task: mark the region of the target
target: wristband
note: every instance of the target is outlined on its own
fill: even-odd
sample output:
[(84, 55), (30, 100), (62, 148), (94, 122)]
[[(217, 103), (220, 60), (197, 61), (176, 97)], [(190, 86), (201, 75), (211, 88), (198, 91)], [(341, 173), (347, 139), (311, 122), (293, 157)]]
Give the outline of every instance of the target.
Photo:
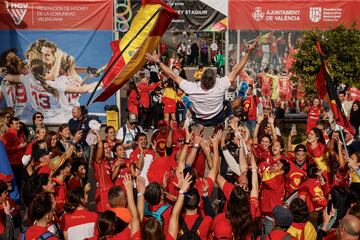
[(191, 147), (198, 149), (199, 148), (199, 144), (193, 144), (193, 146)]
[(144, 196), (144, 193), (142, 192), (138, 192), (137, 195), (137, 197)]
[(179, 189), (179, 194), (185, 195), (186, 193), (184, 191), (180, 190)]
[(78, 145), (77, 144), (77, 142), (73, 141), (71, 141), (71, 145), (74, 146)]

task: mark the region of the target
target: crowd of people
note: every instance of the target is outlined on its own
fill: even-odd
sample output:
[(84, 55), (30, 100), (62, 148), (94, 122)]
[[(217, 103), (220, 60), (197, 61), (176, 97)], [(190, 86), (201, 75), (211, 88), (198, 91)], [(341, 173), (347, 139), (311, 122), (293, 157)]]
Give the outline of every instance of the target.
[[(279, 127), (279, 117), (274, 110), (282, 108), (265, 96), (257, 96), (254, 85), (250, 83), (242, 99), (229, 102), (224, 100), (225, 93), (243, 71), (252, 52), (256, 50), (258, 40), (245, 49), (241, 60), (228, 75), (220, 77), (211, 69), (204, 69), (196, 82), (187, 81), (184, 69), (173, 62), (167, 63), (155, 54), (146, 54), (149, 69), (142, 69), (137, 75), (138, 81), (129, 82), (128, 97), (128, 115), (125, 124), (118, 129), (114, 126), (106, 126), (103, 136), (97, 127), (82, 127), (90, 121), (85, 109), (77, 106), (72, 107), (72, 118), (52, 132), (46, 125), (42, 111), (33, 114), (31, 127), (23, 124), (11, 107), (2, 109), (0, 116), (1, 141), (6, 153), (0, 164), (7, 164), (6, 157), (10, 162), (13, 174), (0, 173), (0, 239), (197, 239), (234, 239), (239, 240), (262, 239), (293, 239), (304, 240), (327, 239), (360, 239), (360, 143), (358, 137), (359, 117), (359, 102), (349, 102), (344, 92), (339, 92), (339, 97), (354, 129), (350, 131), (334, 127), (330, 109), (324, 110), (319, 99), (313, 97), (313, 103), (307, 106), (308, 119), (303, 133), (296, 124), (289, 133)], [(303, 143), (293, 144), (294, 136), (307, 135)], [(14, 194), (18, 188), (21, 195)]]

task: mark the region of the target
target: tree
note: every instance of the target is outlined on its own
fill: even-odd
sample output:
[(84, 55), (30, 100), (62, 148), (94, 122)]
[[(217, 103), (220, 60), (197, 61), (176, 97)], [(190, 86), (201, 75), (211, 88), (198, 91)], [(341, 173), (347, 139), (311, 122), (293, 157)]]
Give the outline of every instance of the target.
[(290, 69), (300, 80), (307, 96), (316, 95), (315, 79), (320, 67), (320, 56), (316, 49), (316, 42), (320, 41), (322, 49), (324, 53), (328, 68), (336, 86), (342, 83), (346, 84), (348, 86), (353, 86), (360, 87), (360, 31), (356, 30), (356, 24), (354, 24), (348, 28), (342, 25), (330, 30), (323, 31), (316, 29), (304, 32), (304, 40), (297, 45), (298, 51), (294, 56), (296, 60), (291, 69)]

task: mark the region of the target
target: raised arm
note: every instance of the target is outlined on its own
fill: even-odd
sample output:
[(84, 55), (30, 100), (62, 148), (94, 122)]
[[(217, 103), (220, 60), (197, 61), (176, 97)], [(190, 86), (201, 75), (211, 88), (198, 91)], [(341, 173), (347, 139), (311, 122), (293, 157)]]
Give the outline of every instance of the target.
[(252, 188), (250, 193), (250, 197), (253, 197), (258, 198), (259, 194), (259, 187), (257, 171), (257, 167), (255, 159), (253, 152), (252, 151), (250, 156), (251, 160), (251, 165), (252, 183)]
[(192, 136), (186, 128), (186, 130), (185, 143), (180, 153), (180, 155), (178, 161), (177, 172), (182, 172), (185, 167), (185, 162), (188, 151), (188, 149), (190, 142)]
[(222, 134), (222, 130), (219, 130), (213, 138), (210, 138), (212, 144), (213, 150), (213, 161), (211, 169), (210, 169), (207, 177), (209, 177), (214, 183), (216, 180), (216, 175), (218, 174), (219, 166), (219, 145), (221, 140)]
[(97, 137), (97, 149), (96, 153), (95, 160), (97, 163), (100, 163), (103, 157), (104, 151), (104, 145), (101, 139), (101, 137), (99, 131), (95, 131), (95, 133)]
[(292, 129), (290, 132), (288, 137), (287, 150), (289, 152), (293, 151), (292, 146), (292, 137), (297, 135), (296, 129)]
[(178, 175), (178, 180), (179, 186), (180, 188), (178, 197), (173, 209), (171, 217), (169, 221), (168, 233), (174, 238), (172, 239), (177, 239), (178, 234), (179, 222), (179, 217), (184, 201), (185, 196), (184, 195), (188, 190), (190, 186), (191, 182), (191, 176), (188, 172), (184, 179), (183, 174), (184, 173), (182, 173)]
[(233, 69), (228, 75), (228, 77), (231, 83), (233, 83), (236, 79), (236, 78), (241, 71), (242, 71), (246, 64), (252, 52), (256, 47), (258, 43), (258, 37), (255, 42), (246, 49), (245, 56), (241, 59), (240, 63), (236, 65)]
[(97, 84), (97, 82), (95, 82), (88, 84), (84, 84), (80, 86), (72, 86), (68, 85), (65, 90), (66, 93), (85, 93), (94, 90)]
[(172, 79), (179, 85), (183, 80), (183, 79), (175, 74), (170, 68), (160, 61), (160, 60), (159, 56), (155, 54), (151, 55), (150, 53), (145, 53), (145, 56), (148, 61), (159, 64), (160, 68)]
[(127, 196), (128, 208), (130, 212), (131, 218), (130, 224), (131, 230), (131, 236), (133, 236), (136, 232), (140, 231), (140, 225), (139, 216), (135, 202), (133, 192), (133, 183), (132, 178), (130, 174), (126, 174), (124, 178), (124, 185), (126, 189)]
[(198, 150), (200, 146), (200, 143), (202, 139), (202, 134), (198, 131), (194, 131), (194, 139), (192, 148), (186, 160), (186, 164), (191, 166), (195, 160)]
[(137, 176), (136, 180), (137, 198), (137, 207), (139, 214), (140, 222), (144, 221), (143, 220), (144, 214), (144, 206), (145, 202), (144, 202), (145, 184), (145, 180), (143, 177), (139, 176)]

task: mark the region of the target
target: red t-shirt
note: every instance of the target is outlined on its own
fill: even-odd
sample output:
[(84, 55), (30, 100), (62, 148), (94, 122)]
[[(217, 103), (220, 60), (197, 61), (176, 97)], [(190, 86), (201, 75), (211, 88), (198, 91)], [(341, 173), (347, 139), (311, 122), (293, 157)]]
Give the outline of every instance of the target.
[(148, 171), (147, 176), (150, 183), (153, 182), (157, 182), (161, 184), (162, 184), (163, 178), (166, 172), (170, 171), (172, 167), (173, 168), (176, 167), (176, 163), (174, 159), (172, 157), (168, 156), (162, 156), (164, 157), (160, 157), (154, 158), (154, 159)]
[[(117, 186), (122, 186), (123, 184), (123, 180), (126, 174), (131, 174), (131, 167), (132, 161), (128, 158), (123, 159), (124, 163), (120, 167), (117, 178), (116, 179), (114, 183)], [(116, 158), (109, 164), (113, 167), (115, 166), (118, 161), (122, 161), (120, 159)]]
[(81, 187), (82, 186), (81, 181), (81, 180), (73, 176), (71, 176), (71, 177), (68, 184), (68, 189), (69, 191), (77, 187)]
[(320, 119), (321, 109), (318, 107), (310, 106), (308, 111), (307, 116), (306, 133), (308, 134), (312, 128), (315, 128), (316, 126), (317, 121)]
[(76, 210), (72, 213), (65, 213), (62, 217), (60, 221), (60, 225), (62, 230), (67, 232), (68, 235), (77, 236), (77, 238), (82, 239), (90, 238), (94, 236), (94, 228), (98, 217), (97, 213), (93, 212), (91, 212), (85, 209), (80, 209), (82, 210)]
[(271, 173), (267, 170), (266, 169), (262, 177), (261, 189), (260, 198), (260, 206), (261, 212), (263, 215), (272, 216), (272, 209), (277, 205), (283, 205), (283, 201), (285, 193), (285, 179), (283, 174), (277, 173)]
[(100, 163), (93, 161), (95, 177), (97, 182), (97, 190), (101, 192), (101, 191), (105, 191), (105, 190), (110, 188), (114, 185), (111, 179), (111, 167), (109, 161), (105, 159), (102, 159)]
[(317, 209), (321, 209), (327, 206), (327, 201), (325, 197), (319, 181), (315, 179), (308, 179), (299, 187), (298, 196), (304, 196), (306, 199), (306, 203), (309, 209), (310, 213), (316, 210)]
[[(290, 170), (288, 174), (286, 175), (285, 188), (286, 192), (286, 196), (288, 196), (293, 192), (298, 189), (302, 182), (303, 183), (306, 179), (306, 167), (305, 170), (304, 170), (296, 165), (293, 161), (289, 161), (290, 165)], [(306, 163), (303, 164), (306, 165)]]
[(243, 104), (244, 109), (248, 112), (248, 119), (251, 120), (256, 120), (257, 114), (257, 106), (259, 103), (260, 102), (258, 97), (253, 95), (249, 96), (247, 96)]
[[(197, 232), (201, 239), (205, 240), (208, 239), (208, 238), (212, 224), (213, 221), (211, 217), (207, 216), (204, 216), (202, 221), (199, 227)], [(188, 229), (191, 229), (194, 224), (196, 220), (199, 215), (198, 214), (188, 215), (182, 214), (183, 218), (188, 227)], [(181, 228), (181, 226), (178, 227)]]
[(160, 86), (161, 82), (160, 80), (159, 82), (149, 85), (145, 83), (139, 83), (137, 87), (139, 92), (140, 92), (140, 105), (147, 109), (148, 109), (150, 104), (150, 100), (149, 93), (155, 89), (156, 87)]
[[(25, 239), (38, 239), (45, 233), (50, 232), (47, 229), (47, 227), (43, 227), (35, 225), (33, 225), (26, 230), (25, 235)], [(46, 239), (50, 240), (56, 240), (61, 239), (55, 236), (53, 236), (49, 238)], [(19, 240), (21, 239), (22, 234), (21, 234), (18, 239)]]
[[(63, 206), (65, 202), (66, 198), (67, 190), (65, 182), (61, 182), (58, 180), (54, 178), (53, 179), (54, 184), (55, 182), (54, 195), (56, 203), (57, 210), (59, 210), (63, 209)], [(60, 210), (59, 212), (61, 212)]]

